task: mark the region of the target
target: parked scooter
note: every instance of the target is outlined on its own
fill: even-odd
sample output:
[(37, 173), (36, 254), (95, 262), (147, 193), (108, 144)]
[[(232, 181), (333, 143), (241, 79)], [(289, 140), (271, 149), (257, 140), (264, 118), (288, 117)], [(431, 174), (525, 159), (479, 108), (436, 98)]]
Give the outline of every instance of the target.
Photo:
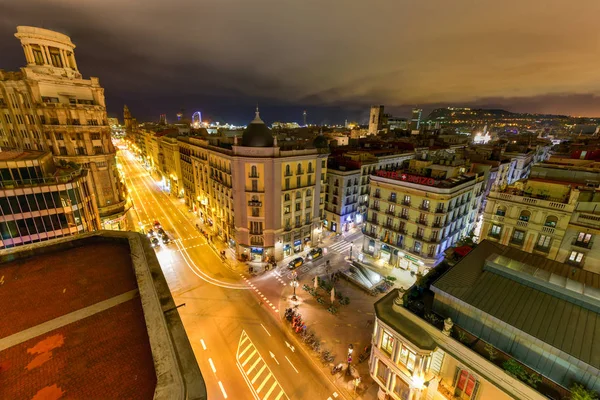
[(341, 372), (343, 369), (343, 363), (339, 363), (339, 364), (333, 367), (331, 371), (331, 374), (334, 375), (337, 373)]

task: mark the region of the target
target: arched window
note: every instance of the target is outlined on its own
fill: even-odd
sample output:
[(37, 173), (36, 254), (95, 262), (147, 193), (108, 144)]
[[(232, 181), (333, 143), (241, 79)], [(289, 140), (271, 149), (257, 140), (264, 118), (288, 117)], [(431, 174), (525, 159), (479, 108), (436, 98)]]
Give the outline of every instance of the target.
[(519, 220), (524, 221), (526, 222), (530, 220), (531, 214), (531, 212), (527, 210), (522, 210), (519, 217)]
[(289, 193), (286, 193), (284, 196), (284, 201), (290, 201), (290, 197)]
[(297, 174), (301, 174), (302, 172), (302, 167), (301, 163), (298, 163), (297, 168)]
[(306, 192), (306, 196), (308, 197), (312, 196), (312, 192), (311, 189), (308, 189)]
[(553, 227), (553, 228), (557, 226), (558, 218), (555, 216), (550, 215), (550, 216), (547, 217), (544, 225), (549, 227)]
[(505, 216), (506, 212), (506, 207), (501, 205), (501, 206), (498, 207), (496, 211), (496, 215), (501, 216)]
[(285, 168), (286, 174), (287, 175), (291, 175), (291, 170), (290, 165), (286, 165), (286, 170)]
[(301, 198), (302, 196), (301, 192), (299, 191), (297, 191), (296, 194), (296, 198)]
[(312, 162), (309, 162), (308, 165), (308, 169), (309, 173), (313, 172)]
[(253, 165), (251, 168), (251, 175), (252, 177), (256, 177), (258, 176), (257, 171), (257, 167)]

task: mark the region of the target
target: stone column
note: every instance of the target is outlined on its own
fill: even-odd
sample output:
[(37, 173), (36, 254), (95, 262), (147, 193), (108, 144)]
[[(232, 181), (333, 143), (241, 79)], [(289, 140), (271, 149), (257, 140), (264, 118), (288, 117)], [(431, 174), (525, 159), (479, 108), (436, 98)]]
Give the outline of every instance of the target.
[(40, 46), (44, 60), (45, 60), (45, 65), (51, 65), (50, 57), (49, 52), (47, 46)]
[(24, 45), (23, 46), (27, 62), (27, 64), (35, 64), (35, 58), (33, 55), (33, 53), (30, 45), (26, 44)]

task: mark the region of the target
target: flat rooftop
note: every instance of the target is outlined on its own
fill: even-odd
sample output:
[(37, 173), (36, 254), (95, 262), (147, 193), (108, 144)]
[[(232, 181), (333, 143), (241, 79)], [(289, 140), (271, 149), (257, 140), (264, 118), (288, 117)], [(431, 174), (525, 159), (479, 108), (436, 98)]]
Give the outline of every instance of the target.
[[(0, 364), (0, 399), (37, 399), (83, 398), (146, 399), (180, 398), (171, 381), (165, 382), (165, 377), (183, 374), (186, 360), (193, 356), (188, 340), (178, 341), (178, 330), (183, 328), (176, 312), (165, 321), (165, 310), (174, 306), (154, 253), (138, 234), (119, 232), (86, 234), (81, 237), (55, 240), (0, 252)], [(198, 383), (204, 384), (195, 363), (187, 370)], [(179, 363), (164, 354), (177, 351)], [(206, 398), (194, 395), (189, 387), (188, 398)], [(164, 389), (171, 393), (164, 396)]]

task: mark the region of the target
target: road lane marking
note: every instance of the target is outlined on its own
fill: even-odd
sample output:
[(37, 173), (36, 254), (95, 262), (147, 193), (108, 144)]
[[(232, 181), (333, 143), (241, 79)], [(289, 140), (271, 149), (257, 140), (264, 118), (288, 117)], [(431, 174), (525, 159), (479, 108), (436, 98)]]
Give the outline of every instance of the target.
[(200, 340), (200, 341), (203, 348), (203, 350), (207, 350), (207, 348), (203, 339)]
[(295, 371), (296, 373), (300, 373), (299, 372), (292, 363), (286, 355), (285, 357), (286, 359)]
[(216, 369), (213, 362), (211, 358), (208, 358), (209, 363), (214, 374), (215, 372), (216, 374)]
[(277, 364), (278, 366), (279, 364), (279, 363), (275, 357), (275, 356), (270, 350), (269, 353), (271, 357)]
[(260, 392), (264, 387), (265, 385), (270, 379), (273, 375), (270, 371), (269, 373), (258, 388), (257, 391), (257, 393), (261, 393)]
[(266, 363), (264, 363), (260, 370), (259, 370), (255, 376), (252, 380), (251, 382), (253, 385), (258, 378), (259, 378), (262, 373), (267, 367)]
[(263, 399), (263, 400), (267, 400), (270, 395), (273, 391), (277, 385), (277, 381), (276, 383), (275, 381), (268, 391)]
[[(253, 351), (242, 364), (243, 367), (250, 361), (257, 352), (257, 351), (255, 348)], [(259, 356), (260, 358), (260, 355)]]
[[(261, 355), (247, 333), (243, 330), (239, 341), (236, 356), (236, 364), (254, 397), (256, 400), (263, 400), (275, 393), (279, 394), (275, 398), (285, 400), (290, 400), (281, 385), (271, 370), (266, 361)], [(244, 355), (248, 353), (247, 342), (252, 348), (252, 355), (245, 359)], [(246, 367), (250, 359), (255, 360), (253, 364), (247, 370)], [(266, 390), (268, 391), (267, 395), (259, 395), (259, 392)], [(253, 359), (255, 352), (258, 360)], [(268, 353), (274, 358), (273, 354), (270, 352)]]
[(261, 322), (261, 325), (262, 327), (269, 336), (270, 338), (271, 336), (271, 335), (263, 324)]
[(337, 392), (334, 392), (333, 394), (334, 398), (337, 398), (338, 396)]
[(220, 388), (225, 399), (229, 398), (228, 397), (223, 385), (221, 381), (218, 381), (218, 384)]

